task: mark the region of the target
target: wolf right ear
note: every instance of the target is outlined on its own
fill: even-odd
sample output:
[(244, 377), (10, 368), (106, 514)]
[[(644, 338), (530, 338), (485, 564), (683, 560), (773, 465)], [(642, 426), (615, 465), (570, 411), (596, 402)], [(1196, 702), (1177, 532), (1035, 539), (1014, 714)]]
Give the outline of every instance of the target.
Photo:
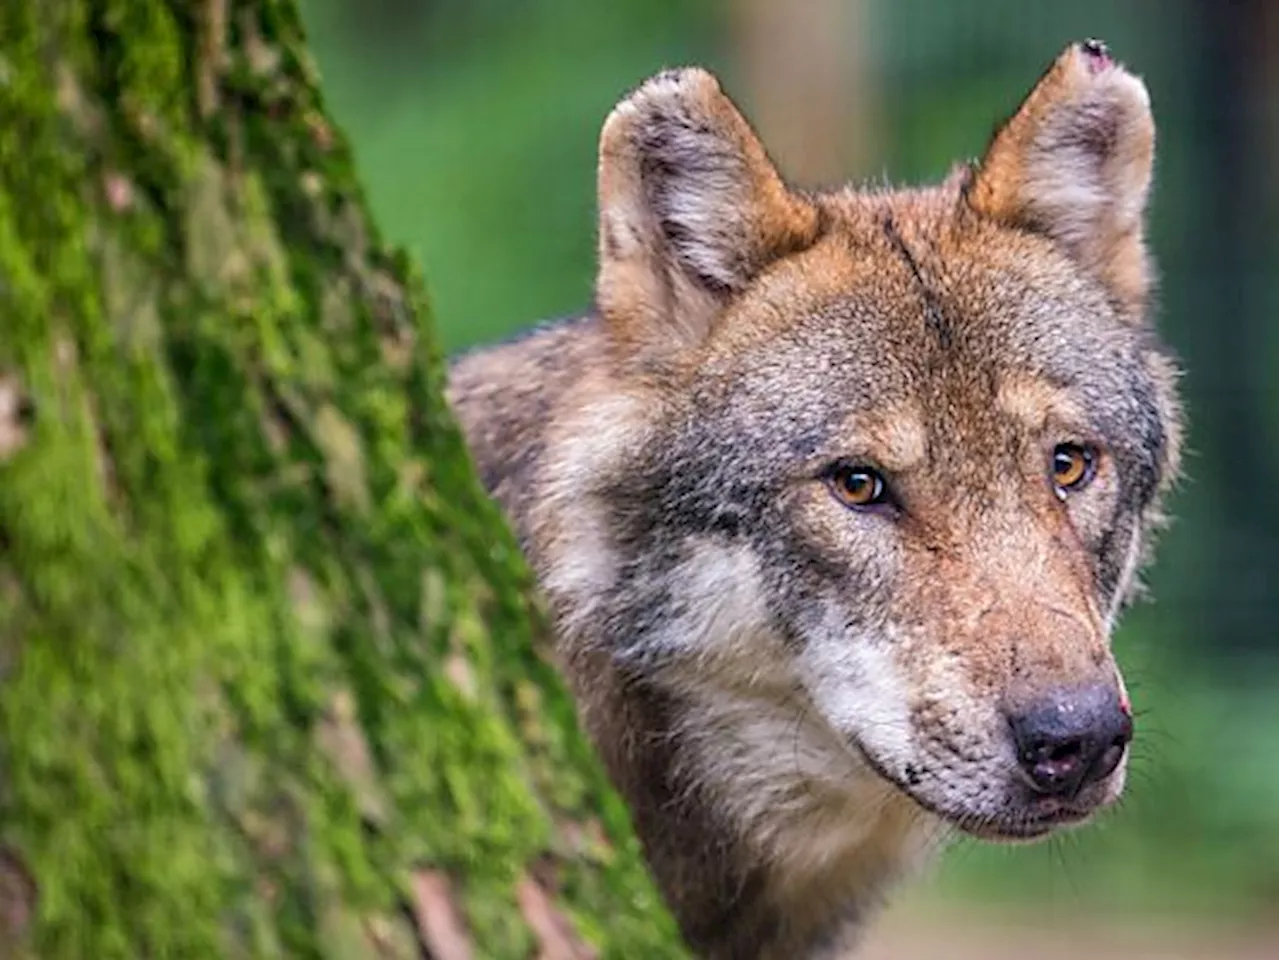
[(1143, 242), (1143, 221), (1152, 169), (1155, 130), (1147, 91), (1141, 80), (1118, 65), (1101, 42), (1091, 40), (1069, 46), (1062, 52), (1007, 123), (996, 134), (965, 193), (970, 207), (997, 221), (1047, 235), (1103, 283), (1120, 304), (1140, 315), (1152, 277)]
[(598, 172), (599, 250), (596, 303), (612, 334), (630, 354), (656, 359), (697, 343), (726, 302), (772, 261), (810, 245), (818, 233), (818, 214), (812, 203), (788, 190), (748, 123), (707, 71), (692, 68), (664, 72), (649, 80), (618, 105), (605, 122), (601, 135)]

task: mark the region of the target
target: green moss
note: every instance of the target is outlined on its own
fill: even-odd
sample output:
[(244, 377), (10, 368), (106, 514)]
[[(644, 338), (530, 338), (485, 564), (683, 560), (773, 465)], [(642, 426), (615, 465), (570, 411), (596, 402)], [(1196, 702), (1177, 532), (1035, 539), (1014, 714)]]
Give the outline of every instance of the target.
[[(154, 0), (67, 1), (50, 14), (38, 3), (7, 5), (0, 25), (0, 286), (5, 301), (0, 373), (14, 376), (35, 406), (27, 442), (0, 465), (0, 784), (0, 841), (32, 871), (40, 896), (24, 938), (39, 957), (359, 956), (417, 949), (404, 902), (415, 869), (445, 869), (455, 880), (479, 956), (526, 956), (533, 945), (514, 892), (536, 861), (558, 863), (557, 903), (612, 955), (656, 957), (677, 954), (676, 937), (646, 878), (622, 809), (574, 724), (573, 707), (540, 650), (527, 575), (511, 537), (480, 488), (441, 396), (443, 372), (416, 269), (369, 226), (347, 147), (327, 120), (291, 2), (229, 3), (222, 45), (196, 40), (210, 6)], [(196, 86), (214, 69), (217, 109), (198, 112)]]

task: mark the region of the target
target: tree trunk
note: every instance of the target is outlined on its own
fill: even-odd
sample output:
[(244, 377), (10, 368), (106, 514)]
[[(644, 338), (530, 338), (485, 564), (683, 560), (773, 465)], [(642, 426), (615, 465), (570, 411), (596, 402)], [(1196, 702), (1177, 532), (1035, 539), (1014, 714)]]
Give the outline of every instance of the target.
[(642, 867), (626, 816), (575, 726), (572, 706), (547, 661), (515, 543), (479, 487), (441, 396), (443, 365), (429, 333), (421, 284), (403, 255), (386, 247), (369, 221), (346, 144), (325, 115), (292, 0), (0, 0), (0, 955), (43, 958), (360, 957), (668, 956), (679, 952), (675, 933)]
[(801, 4), (784, 0), (740, 0), (732, 6), (731, 30), (735, 56), (747, 102), (760, 133), (789, 179), (804, 187), (826, 187), (872, 173), (879, 166), (877, 129), (878, 81), (870, 20), (873, 12), (867, 0), (805, 0)]

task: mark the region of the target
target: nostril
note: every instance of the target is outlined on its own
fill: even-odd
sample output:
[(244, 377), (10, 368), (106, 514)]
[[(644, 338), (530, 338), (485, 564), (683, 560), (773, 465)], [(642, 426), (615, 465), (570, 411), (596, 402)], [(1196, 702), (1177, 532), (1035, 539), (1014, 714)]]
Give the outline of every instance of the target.
[(1126, 736), (1117, 736), (1105, 749), (1089, 771), (1086, 780), (1088, 782), (1094, 782), (1104, 779), (1109, 776), (1117, 769), (1123, 757), (1130, 738)]
[(1034, 788), (1042, 792), (1051, 793), (1067, 792), (1078, 780), (1085, 761), (1087, 743), (1081, 737), (1061, 740), (1033, 740), (1025, 744), (1019, 757), (1021, 767), (1027, 774)]
[(1048, 759), (1056, 763), (1060, 763), (1078, 760), (1083, 748), (1083, 741), (1073, 740), (1051, 747), (1048, 752)]

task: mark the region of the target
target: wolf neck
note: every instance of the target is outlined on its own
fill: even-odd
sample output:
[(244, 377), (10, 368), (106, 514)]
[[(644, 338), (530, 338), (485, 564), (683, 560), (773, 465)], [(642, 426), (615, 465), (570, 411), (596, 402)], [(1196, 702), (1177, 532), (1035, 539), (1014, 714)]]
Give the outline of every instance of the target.
[(701, 783), (704, 794), (723, 813), (749, 862), (763, 865), (768, 876), (766, 902), (782, 915), (793, 946), (852, 940), (894, 882), (921, 864), (939, 830), (935, 820), (873, 772), (861, 757), (801, 704), (773, 696), (705, 688), (689, 695), (677, 728), (676, 741), (691, 785)]
[(651, 866), (694, 949), (706, 957), (845, 957), (895, 881), (921, 863), (938, 834), (937, 822), (862, 766), (858, 756), (834, 743), (834, 734), (813, 722), (805, 710), (770, 691), (731, 690), (627, 669), (607, 650), (594, 644), (566, 650), (567, 667), (588, 727), (617, 787), (626, 799)]

